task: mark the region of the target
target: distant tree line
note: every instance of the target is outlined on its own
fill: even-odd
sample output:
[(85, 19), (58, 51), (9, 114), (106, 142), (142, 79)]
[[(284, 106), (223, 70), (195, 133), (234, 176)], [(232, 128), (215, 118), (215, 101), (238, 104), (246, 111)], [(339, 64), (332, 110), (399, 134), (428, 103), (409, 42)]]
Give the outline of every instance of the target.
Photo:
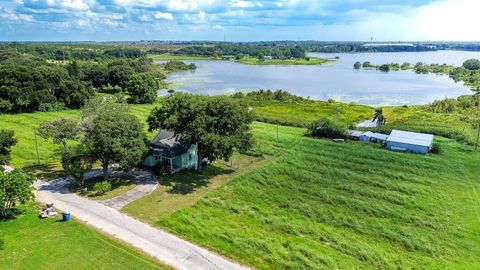
[(187, 64), (181, 61), (169, 61), (160, 65), (166, 70), (169, 71), (194, 70), (197, 68), (195, 64), (193, 63)]
[(0, 51), (10, 53), (26, 54), (50, 60), (96, 60), (108, 58), (138, 58), (147, 56), (145, 51), (133, 46), (122, 46), (98, 45), (86, 43), (72, 44), (27, 44), (14, 42), (12, 43), (6, 43), (0, 44)]
[[(185, 70), (197, 68), (194, 64), (188, 65), (182, 62), (174, 61), (159, 65), (154, 64), (152, 60), (143, 56), (134, 50), (125, 50), (117, 48), (112, 48), (104, 51), (103, 55), (109, 55), (93, 60), (51, 60), (49, 55), (18, 52), (9, 47), (0, 51), (0, 112), (12, 113), (42, 111), (56, 111), (66, 109), (77, 109), (83, 106), (96, 92), (119, 93), (127, 95), (127, 100), (131, 103), (151, 103), (155, 101), (157, 95), (157, 91), (161, 86), (161, 81), (166, 77), (165, 73), (177, 70)], [(26, 46), (29, 50), (33, 48), (42, 51), (45, 46)], [(46, 46), (52, 51), (51, 46)]]
[(362, 63), (358, 62), (358, 61), (354, 63), (354, 69), (366, 68), (367, 69), (371, 68), (386, 72), (390, 71), (407, 70), (411, 69), (418, 74), (426, 74), (431, 73), (448, 75), (451, 78), (456, 82), (463, 81), (466, 86), (471, 88), (474, 91), (480, 91), (480, 60), (476, 59), (469, 59), (463, 63), (460, 67), (444, 64), (427, 64), (419, 62), (413, 65), (407, 62), (400, 65), (399, 63), (394, 63), (378, 65), (374, 65), (367, 61)]
[(211, 46), (209, 45), (198, 45), (185, 47), (175, 51), (174, 54), (183, 55), (192, 55), (199, 56), (220, 57), (230, 55), (239, 57), (242, 56), (248, 56), (258, 58), (260, 59), (268, 56), (274, 59), (281, 59), (302, 58), (306, 58), (305, 48), (297, 45), (289, 46), (263, 45), (244, 43), (224, 43)]
[(233, 98), (241, 99), (243, 98), (252, 100), (257, 101), (268, 101), (273, 100), (291, 102), (301, 101), (305, 100), (304, 98), (290, 93), (284, 90), (276, 90), (274, 91), (270, 90), (266, 90), (260, 89), (262, 90), (247, 92), (245, 93), (241, 92), (237, 92), (232, 95)]

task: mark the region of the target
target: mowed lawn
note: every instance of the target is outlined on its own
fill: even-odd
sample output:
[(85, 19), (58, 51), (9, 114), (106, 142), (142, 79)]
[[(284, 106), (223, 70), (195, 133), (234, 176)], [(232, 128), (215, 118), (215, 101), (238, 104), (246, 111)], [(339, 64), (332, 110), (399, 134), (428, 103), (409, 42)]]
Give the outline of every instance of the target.
[[(0, 114), (0, 129), (5, 129), (14, 130), (18, 143), (12, 149), (12, 157), (11, 164), (18, 168), (24, 168), (35, 167), (37, 164), (36, 142), (37, 140), (40, 163), (43, 170), (60, 170), (61, 166), (59, 165), (60, 159), (60, 146), (54, 144), (49, 140), (45, 140), (38, 136), (35, 142), (35, 130), (43, 123), (62, 117), (79, 119), (80, 115), (80, 110), (66, 110), (68, 111), (48, 112), (25, 113), (19, 114)], [(160, 98), (157, 103), (144, 105), (131, 105), (132, 114), (133, 112), (144, 124), (151, 110), (161, 102)], [(153, 138), (154, 133), (148, 133), (149, 138)], [(148, 128), (145, 123), (144, 127), (146, 132)]]
[(15, 219), (0, 222), (0, 243), (3, 239), (3, 251), (0, 247), (0, 269), (113, 269), (172, 269), (162, 265), (151, 258), (118, 241), (104, 235), (85, 225), (73, 220), (69, 222), (57, 222), (61, 218), (38, 219), (34, 205), (30, 204), (20, 207), (21, 212), (17, 214)]
[(437, 138), (445, 153), (438, 155), (422, 155), (390, 152), (375, 145), (351, 141), (344, 144), (304, 136), (305, 129), (286, 127), (280, 127), (280, 141), (275, 143), (276, 125), (254, 123), (253, 129), (257, 142), (256, 151), (275, 156), (276, 160), (238, 177), (227, 184), (212, 191), (194, 205), (159, 218), (156, 224), (224, 255), (259, 269), (480, 269), (480, 153), (474, 152), (472, 148), (448, 139)]

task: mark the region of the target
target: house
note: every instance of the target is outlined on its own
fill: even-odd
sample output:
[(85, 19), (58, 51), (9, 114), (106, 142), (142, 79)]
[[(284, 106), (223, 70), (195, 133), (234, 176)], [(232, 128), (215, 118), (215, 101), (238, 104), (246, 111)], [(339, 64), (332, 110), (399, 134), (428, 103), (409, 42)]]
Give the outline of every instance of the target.
[(429, 134), (420, 133), (404, 131), (396, 130), (392, 130), (392, 131), (386, 140), (386, 148), (396, 151), (404, 151), (418, 153), (427, 154), (430, 150), (432, 146), (433, 142), (433, 135)]
[(174, 132), (166, 130), (161, 130), (155, 138), (154, 138), (150, 144), (151, 150), (150, 156), (146, 157), (143, 163), (146, 166), (153, 167), (160, 163), (164, 164), (170, 173), (174, 173), (185, 170), (192, 169), (197, 169), (198, 163), (198, 155), (197, 151), (198, 147), (197, 144), (187, 143), (181, 140), (181, 135), (176, 135)]

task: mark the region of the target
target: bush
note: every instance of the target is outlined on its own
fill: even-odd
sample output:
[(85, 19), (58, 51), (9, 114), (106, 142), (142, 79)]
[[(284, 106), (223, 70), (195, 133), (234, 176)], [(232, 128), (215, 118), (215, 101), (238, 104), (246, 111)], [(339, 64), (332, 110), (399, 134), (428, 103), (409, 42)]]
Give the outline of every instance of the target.
[(64, 103), (62, 102), (53, 102), (51, 103), (44, 103), (40, 104), (38, 110), (42, 112), (48, 112), (61, 111), (66, 109), (66, 107)]
[(435, 141), (432, 145), (432, 146), (430, 150), (431, 153), (438, 154), (442, 153), (442, 150), (440, 144), (436, 142)]
[(93, 186), (93, 190), (96, 194), (97, 195), (102, 195), (111, 190), (112, 188), (111, 183), (107, 181), (100, 181), (102, 182), (98, 182)]
[(329, 119), (322, 119), (311, 124), (311, 125), (308, 130), (309, 134), (315, 137), (330, 138), (343, 138), (345, 137), (345, 133), (347, 129), (347, 125), (344, 123), (336, 121), (333, 121)]
[(163, 163), (159, 162), (154, 166), (154, 168), (153, 169), (156, 175), (161, 176), (165, 175), (168, 171), (166, 166)]

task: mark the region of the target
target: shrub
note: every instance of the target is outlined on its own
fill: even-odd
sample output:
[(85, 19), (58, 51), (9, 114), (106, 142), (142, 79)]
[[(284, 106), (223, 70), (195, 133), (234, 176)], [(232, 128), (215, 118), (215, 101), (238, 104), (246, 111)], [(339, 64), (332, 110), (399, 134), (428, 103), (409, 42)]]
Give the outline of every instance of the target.
[(40, 104), (38, 110), (42, 112), (51, 112), (65, 110), (66, 108), (65, 104), (62, 102), (54, 102), (50, 103), (44, 103)]
[(100, 181), (102, 182), (97, 182), (93, 187), (93, 189), (97, 196), (98, 195), (102, 195), (111, 190), (112, 188), (111, 183), (107, 181)]
[(442, 152), (442, 150), (440, 144), (436, 142), (435, 141), (432, 145), (431, 149), (430, 150), (431, 153), (437, 154), (441, 154)]
[(154, 168), (153, 169), (156, 175), (161, 176), (165, 175), (168, 171), (166, 166), (163, 163), (159, 162), (154, 166)]
[(344, 123), (336, 121), (333, 121), (329, 119), (322, 119), (311, 124), (311, 125), (308, 130), (309, 134), (315, 137), (330, 138), (342, 138), (346, 135), (345, 134), (347, 127), (348, 126)]

